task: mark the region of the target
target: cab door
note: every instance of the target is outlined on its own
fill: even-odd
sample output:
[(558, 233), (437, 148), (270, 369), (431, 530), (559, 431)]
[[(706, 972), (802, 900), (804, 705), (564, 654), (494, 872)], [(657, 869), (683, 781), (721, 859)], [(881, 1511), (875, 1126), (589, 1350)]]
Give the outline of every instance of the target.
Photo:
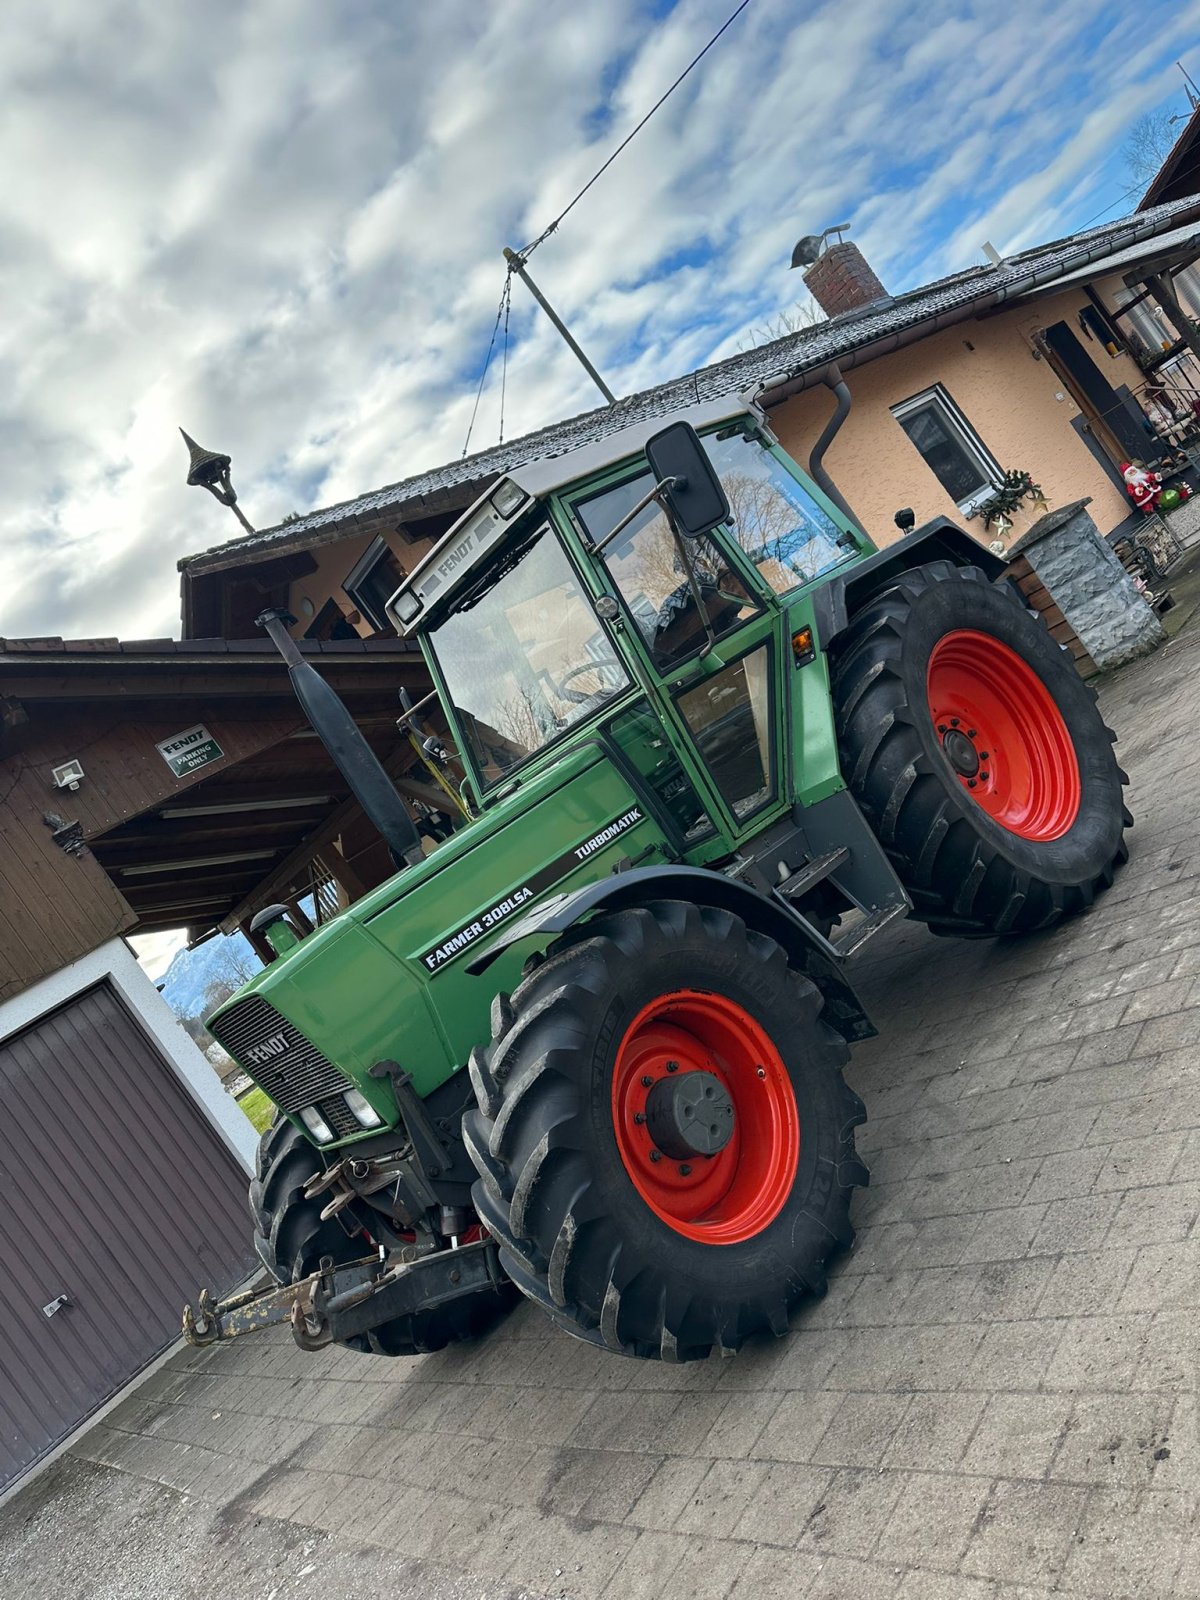
[[(652, 502), (592, 560), (602, 564), (606, 587), (620, 598), (626, 615), (620, 620), (667, 735), (720, 834), (730, 843), (759, 830), (768, 818), (784, 808), (780, 780), (782, 768), (778, 613), (755, 581), (755, 574), (730, 553), (719, 535), (687, 540), (682, 550), (660, 506)], [(653, 485), (648, 472), (582, 496), (570, 508), (589, 545), (598, 545)]]

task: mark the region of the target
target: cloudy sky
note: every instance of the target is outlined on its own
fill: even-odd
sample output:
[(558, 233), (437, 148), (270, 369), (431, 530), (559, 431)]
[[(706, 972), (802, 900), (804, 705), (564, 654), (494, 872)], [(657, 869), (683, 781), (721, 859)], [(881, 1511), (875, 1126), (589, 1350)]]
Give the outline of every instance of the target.
[[(184, 487), (185, 459), (175, 426), (232, 455), (244, 506), (260, 527), (460, 455), (503, 276), (501, 249), (535, 237), (728, 15), (735, 0), (437, 0), (359, 0), (336, 6), (313, 1), (9, 0), (0, 10), (0, 435), (5, 491), (0, 514), (0, 635), (177, 634), (177, 557), (228, 539), (237, 529), (212, 500)], [(796, 236), (846, 219), (889, 289), (900, 290), (977, 260), (985, 237), (1007, 251), (1129, 210), (1121, 148), (1129, 123), (1156, 106), (1187, 110), (1175, 56), (1200, 69), (1200, 0), (1007, 0), (836, 0), (831, 4), (756, 0), (534, 260), (533, 271), (617, 391), (629, 392), (739, 348), (756, 325), (794, 303), (800, 286), (786, 268)], [(505, 411), (508, 437), (594, 404), (592, 390), (516, 286)], [(499, 425), (498, 363), (480, 408), (473, 446), (494, 443)]]

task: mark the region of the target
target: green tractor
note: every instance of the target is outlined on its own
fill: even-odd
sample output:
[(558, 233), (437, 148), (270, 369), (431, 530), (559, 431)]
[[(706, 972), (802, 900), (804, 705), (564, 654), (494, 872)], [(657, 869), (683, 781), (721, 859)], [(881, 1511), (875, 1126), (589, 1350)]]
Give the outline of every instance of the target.
[(809, 477), (782, 451), (753, 402), (733, 397), (613, 433), (587, 448), (509, 472), (466, 512), (388, 604), (398, 633), (419, 639), (441, 709), (436, 725), (410, 707), (403, 718), (461, 795), (464, 820), (427, 854), (400, 799), (338, 701), (293, 646), (279, 613), (264, 614), (310, 719), (393, 852), (399, 871), (320, 930), (301, 936), (278, 906), (258, 916), (276, 959), (209, 1019), (210, 1030), (278, 1107), (250, 1191), (257, 1249), (278, 1287), (184, 1315), (197, 1343), (289, 1318), (301, 1344), (342, 1343), (388, 1355), (430, 1351), (479, 1332), (521, 1291), (566, 1331), (613, 1353), (683, 1362), (785, 1329), (795, 1306), (825, 1291), (827, 1263), (852, 1242), (851, 1191), (869, 1180), (853, 1137), (866, 1112), (842, 1076), (852, 1042), (874, 1034), (848, 975), (847, 958), (893, 919), (910, 914), (941, 934), (980, 938), (1042, 930), (1088, 907), (1125, 858), (1122, 774), (1091, 692), (988, 551), (943, 519), (876, 551), (815, 461)]

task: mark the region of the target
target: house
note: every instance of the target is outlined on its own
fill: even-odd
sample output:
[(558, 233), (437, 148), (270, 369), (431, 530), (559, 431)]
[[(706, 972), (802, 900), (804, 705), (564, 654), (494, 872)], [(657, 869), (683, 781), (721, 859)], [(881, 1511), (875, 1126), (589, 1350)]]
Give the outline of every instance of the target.
[(1195, 334), (1171, 300), (1172, 285), (1188, 306), (1200, 307), (1200, 198), (1189, 196), (890, 297), (849, 240), (829, 247), (809, 269), (806, 280), (829, 320), (523, 437), (182, 560), (183, 637), (207, 634), (248, 637), (263, 603), (286, 605), (298, 619), (294, 634), (314, 638), (387, 633), (382, 602), (457, 516), (500, 474), (516, 463), (566, 452), (628, 425), (699, 400), (756, 390), (784, 447), (804, 463), (834, 409), (826, 382), (835, 366), (850, 386), (853, 408), (824, 463), (860, 521), (881, 546), (898, 537), (893, 513), (908, 505), (921, 521), (941, 513), (959, 518), (982, 540), (992, 537), (976, 513), (1007, 469), (1026, 469), (1053, 504), (1089, 495), (1095, 520), (1106, 535), (1128, 520), (1131, 508), (1119, 469), (1127, 459), (1154, 459), (1162, 447), (1145, 422), (1149, 392), (1165, 388), (1183, 409), (1200, 390)]

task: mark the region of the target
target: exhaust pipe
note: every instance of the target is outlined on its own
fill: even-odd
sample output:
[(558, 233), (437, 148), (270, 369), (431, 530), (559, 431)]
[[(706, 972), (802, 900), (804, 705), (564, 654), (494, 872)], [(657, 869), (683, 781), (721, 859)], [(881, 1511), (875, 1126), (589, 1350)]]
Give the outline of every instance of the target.
[(419, 834), (397, 790), (338, 695), (306, 661), (285, 627), (296, 620), (284, 609), (274, 607), (261, 613), (255, 622), (266, 631), (287, 665), (294, 692), (309, 722), (345, 780), (365, 815), (387, 843), (397, 869), (424, 860)]

